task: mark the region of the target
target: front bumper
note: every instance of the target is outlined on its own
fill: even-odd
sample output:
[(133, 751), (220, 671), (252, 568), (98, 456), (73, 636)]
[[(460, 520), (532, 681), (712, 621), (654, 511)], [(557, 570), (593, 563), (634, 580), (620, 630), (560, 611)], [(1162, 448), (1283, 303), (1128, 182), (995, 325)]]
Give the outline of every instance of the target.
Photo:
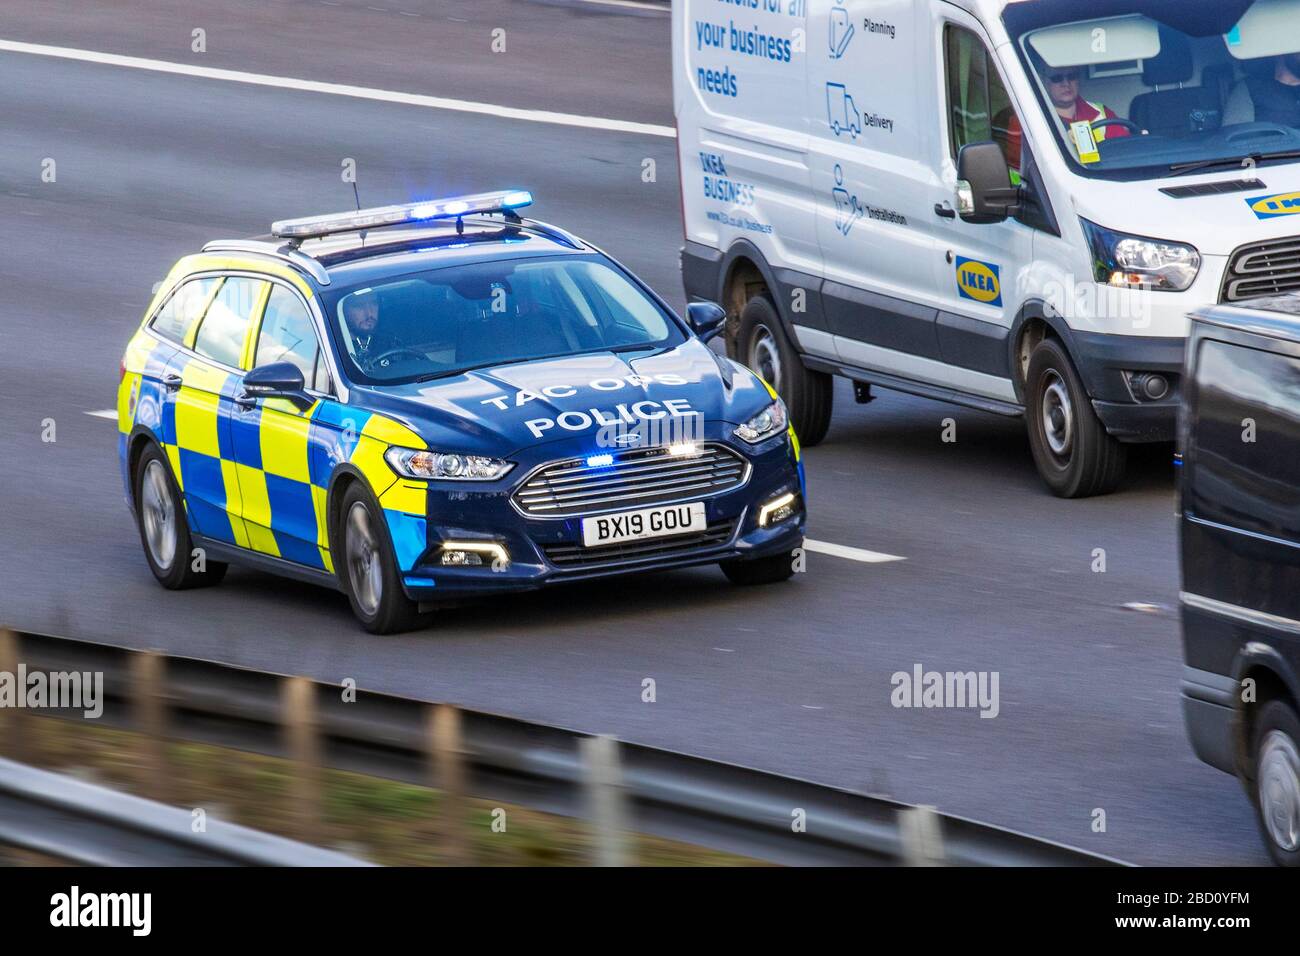
[[(1180, 397), (1185, 337), (1145, 337), (1074, 332), (1070, 343), (1072, 356), (1092, 400), (1094, 410), (1109, 434), (1123, 441), (1138, 442), (1170, 441), (1174, 439)], [(1170, 383), (1169, 393), (1158, 401), (1136, 401), (1125, 376), (1125, 371), (1161, 373)]]
[[(582, 516), (555, 518), (527, 517), (512, 505), (511, 496), (538, 464), (590, 454), (590, 441), (566, 440), (539, 445), (501, 482), (475, 488), (466, 483), (429, 482), (427, 516), (408, 516), (426, 527), (422, 551), (402, 563), (404, 590), (411, 599), (427, 604), (505, 592), (532, 590), (555, 584), (789, 552), (802, 541), (805, 524), (802, 472), (792, 443), (784, 434), (753, 447), (722, 436), (722, 428), (709, 427), (704, 440), (725, 443), (750, 463), (749, 479), (738, 488), (708, 497), (686, 499), (704, 501), (707, 531), (585, 549), (582, 542)], [(486, 561), (476, 566), (448, 566), (441, 563), (443, 542), (478, 542), (500, 544), (509, 554), (509, 562)], [(765, 528), (758, 525), (761, 506), (787, 492), (799, 494), (798, 512)]]

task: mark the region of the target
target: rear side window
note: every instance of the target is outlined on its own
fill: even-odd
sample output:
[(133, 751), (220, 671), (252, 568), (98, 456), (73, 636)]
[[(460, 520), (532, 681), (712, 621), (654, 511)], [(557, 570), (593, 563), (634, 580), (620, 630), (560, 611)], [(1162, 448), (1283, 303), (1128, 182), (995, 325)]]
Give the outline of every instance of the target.
[(195, 341), (194, 349), (198, 354), (228, 366), (239, 368), (243, 342), (255, 307), (267, 282), (245, 277), (227, 277), (204, 316)]
[(1009, 166), (1014, 170), (1020, 169), (1021, 125), (1011, 105), (1010, 98), (983, 41), (972, 31), (949, 24), (945, 31), (945, 62), (951, 147), (954, 160), (962, 147), (970, 143), (994, 141), (1000, 146)]
[(220, 279), (215, 277), (190, 280), (181, 284), (172, 294), (157, 313), (149, 327), (160, 335), (177, 343), (183, 344), (190, 329), (200, 317), (211, 293)]
[(1300, 481), (1300, 360), (1272, 352), (1208, 340), (1201, 345), (1196, 374), (1196, 399), (1190, 509), (1195, 516), (1245, 530), (1300, 542), (1300, 500), (1295, 490)]
[(303, 301), (289, 289), (276, 284), (270, 294), (262, 323), (255, 355), (255, 367), (289, 361), (301, 370), (307, 387), (323, 392), (329, 391), (329, 383), (313, 321)]

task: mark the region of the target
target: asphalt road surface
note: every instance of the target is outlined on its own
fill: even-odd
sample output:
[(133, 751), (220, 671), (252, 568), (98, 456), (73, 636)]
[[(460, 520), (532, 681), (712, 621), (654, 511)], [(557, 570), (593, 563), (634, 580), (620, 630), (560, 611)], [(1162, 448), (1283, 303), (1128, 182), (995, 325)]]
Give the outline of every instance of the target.
[[(805, 572), (783, 586), (738, 590), (712, 567), (574, 588), (445, 611), (430, 631), (377, 638), (356, 628), (341, 595), (235, 569), (218, 590), (168, 594), (152, 581), (121, 494), (113, 422), (87, 413), (113, 407), (120, 354), (156, 283), (175, 259), (211, 238), (258, 234), (274, 219), (350, 207), (339, 164), (356, 159), (364, 204), (511, 185), (534, 190), (537, 215), (597, 241), (681, 306), (677, 164), (672, 137), (423, 107), (0, 51), (0, 368), (0, 619), (14, 626), (166, 650), (503, 712), (924, 803), (1140, 863), (1263, 864), (1248, 802), (1235, 781), (1198, 763), (1187, 745), (1178, 704), (1180, 658), (1171, 448), (1143, 449), (1120, 493), (1073, 503), (1048, 496), (1034, 473), (1021, 423), (889, 392), (860, 407), (842, 382), (829, 438), (807, 453), (811, 538), (906, 559), (880, 564), (812, 552)], [(31, 10), (6, 9), (0, 38), (671, 127), (668, 20), (661, 12), (596, 3), (215, 0), (196, 18), (182, 3), (153, 0), (120, 14), (113, 4), (53, 0)], [(1000, 711), (990, 720), (971, 710), (893, 708), (891, 674), (924, 670), (999, 672)], [(207, 54), (189, 53), (192, 28), (207, 28)], [(506, 29), (507, 53), (490, 52), (490, 32)], [(641, 702), (643, 678), (656, 680), (657, 702)], [(940, 440), (945, 417), (957, 420), (957, 441)], [(55, 159), (56, 182), (42, 182), (43, 160)], [(644, 159), (656, 161), (656, 182), (643, 182)], [(1105, 810), (1105, 832), (1093, 832), (1094, 810)], [(1093, 571), (1097, 548), (1105, 550), (1105, 573)]]

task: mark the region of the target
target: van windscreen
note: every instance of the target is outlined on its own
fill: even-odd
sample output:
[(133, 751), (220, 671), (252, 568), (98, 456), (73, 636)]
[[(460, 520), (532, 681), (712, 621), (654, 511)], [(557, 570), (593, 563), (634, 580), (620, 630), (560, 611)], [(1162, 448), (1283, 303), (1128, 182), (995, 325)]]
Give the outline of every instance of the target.
[(1228, 0), (1211, 4), (1172, 4), (1167, 0), (1106, 0), (1088, 5), (1047, 0), (1036, 4), (1009, 4), (1003, 19), (1058, 146), (1078, 172), (1109, 179), (1145, 179), (1237, 165), (1247, 168), (1300, 160), (1300, 0)]

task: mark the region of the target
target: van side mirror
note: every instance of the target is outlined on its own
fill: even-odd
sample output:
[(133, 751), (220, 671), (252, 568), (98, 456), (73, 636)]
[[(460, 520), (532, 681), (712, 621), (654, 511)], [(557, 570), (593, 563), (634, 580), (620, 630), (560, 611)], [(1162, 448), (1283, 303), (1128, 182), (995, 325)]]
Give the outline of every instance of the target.
[(687, 310), (688, 323), (697, 336), (702, 341), (707, 342), (722, 331), (726, 318), (726, 311), (717, 303), (706, 301), (688, 303)]
[(312, 401), (305, 393), (305, 381), (302, 371), (292, 362), (278, 362), (255, 368), (246, 373), (242, 381), (242, 391), (238, 399), (241, 404), (253, 404), (259, 398), (279, 397), (298, 402), (306, 401), (309, 405)]
[(980, 224), (1001, 222), (1019, 213), (1020, 187), (1012, 185), (1009, 167), (1000, 147), (991, 140), (964, 145), (959, 152), (957, 163), (957, 207), (961, 219), (966, 222)]

